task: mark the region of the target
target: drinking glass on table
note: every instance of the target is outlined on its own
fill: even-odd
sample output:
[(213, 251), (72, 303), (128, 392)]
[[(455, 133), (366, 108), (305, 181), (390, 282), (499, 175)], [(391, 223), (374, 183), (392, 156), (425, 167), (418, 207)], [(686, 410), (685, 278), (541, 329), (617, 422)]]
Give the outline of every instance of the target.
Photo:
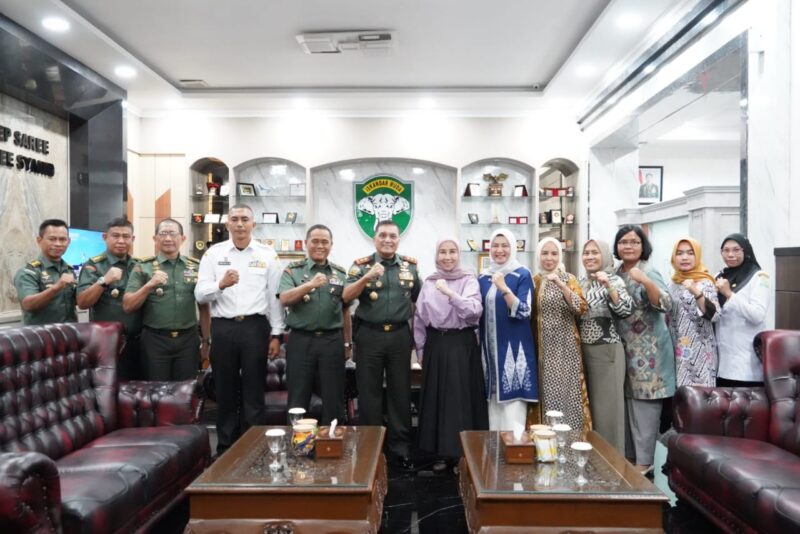
[(270, 467), (270, 471), (274, 473), (282, 470), (282, 465), (278, 460), (278, 455), (283, 447), (283, 444), (286, 432), (282, 429), (273, 428), (266, 431), (266, 435), (270, 452), (272, 457), (272, 461), (269, 466)]
[(288, 410), (289, 416), (289, 420), (290, 426), (295, 426), (299, 420), (305, 418), (306, 410), (300, 407), (293, 407)]
[(586, 442), (574, 442), (571, 446), (576, 458), (576, 464), (578, 468), (578, 476), (576, 480), (579, 485), (582, 486), (587, 484), (588, 480), (585, 476), (585, 468), (588, 462), (589, 456), (593, 448), (591, 444)]
[(558, 448), (558, 462), (562, 464), (566, 464), (566, 451), (565, 451), (567, 439), (571, 430), (570, 424), (557, 424), (552, 427), (552, 429), (556, 434), (556, 440)]

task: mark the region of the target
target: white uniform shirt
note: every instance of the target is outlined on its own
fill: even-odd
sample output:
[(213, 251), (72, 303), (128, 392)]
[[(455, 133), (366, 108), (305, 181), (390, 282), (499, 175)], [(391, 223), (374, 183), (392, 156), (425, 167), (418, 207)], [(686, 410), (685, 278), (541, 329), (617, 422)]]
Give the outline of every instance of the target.
[[(251, 239), (249, 245), (243, 250), (238, 250), (231, 239), (211, 246), (201, 259), (195, 293), (196, 301), (201, 304), (211, 303), (211, 317), (222, 318), (229, 318), (258, 314), (267, 315), (273, 335), (281, 334), (285, 328), (283, 307), (278, 300), (277, 295), (282, 269), (278, 256), (274, 250)], [(230, 268), (239, 272), (239, 282), (223, 290), (219, 289), (219, 282)]]
[(772, 293), (768, 273), (759, 271), (750, 278), (746, 285), (728, 299), (719, 312), (716, 325), (716, 333), (719, 355), (718, 376), (726, 379), (744, 381), (763, 381), (763, 367), (753, 348), (753, 340), (756, 334), (766, 330), (766, 315)]

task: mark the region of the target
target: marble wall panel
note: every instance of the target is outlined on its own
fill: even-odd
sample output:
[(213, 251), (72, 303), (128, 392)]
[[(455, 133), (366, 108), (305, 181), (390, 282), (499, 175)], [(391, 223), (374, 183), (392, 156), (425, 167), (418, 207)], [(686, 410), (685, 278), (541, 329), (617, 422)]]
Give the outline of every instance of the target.
[(27, 134), (49, 141), (49, 154), (45, 155), (16, 146), (11, 139), (0, 143), (1, 150), (47, 162), (55, 165), (55, 176), (51, 178), (0, 165), (0, 241), (4, 250), (0, 257), (0, 318), (15, 319), (19, 313), (19, 304), (13, 282), (14, 273), (28, 261), (35, 259), (39, 252), (35, 240), (39, 224), (46, 218), (59, 218), (69, 221), (68, 125), (66, 121), (37, 109), (11, 97), (0, 94), (0, 125)]
[(330, 227), (334, 237), (334, 245), (331, 257), (333, 261), (348, 268), (355, 259), (374, 252), (373, 241), (362, 232), (356, 221), (354, 195), (354, 182), (360, 182), (377, 173), (391, 174), (414, 184), (414, 214), (409, 226), (401, 238), (399, 253), (417, 258), (421, 276), (426, 276), (434, 270), (435, 246), (438, 239), (445, 236), (458, 236), (459, 222), (456, 210), (457, 185), (457, 169), (433, 163), (407, 159), (369, 159), (336, 163), (315, 168), (311, 172), (311, 223), (322, 223)]

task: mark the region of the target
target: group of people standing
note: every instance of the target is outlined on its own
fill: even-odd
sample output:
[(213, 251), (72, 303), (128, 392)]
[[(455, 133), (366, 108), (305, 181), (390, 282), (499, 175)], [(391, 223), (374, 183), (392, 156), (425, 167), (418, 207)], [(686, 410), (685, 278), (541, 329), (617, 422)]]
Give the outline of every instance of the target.
[(457, 240), (448, 237), (437, 244), (436, 272), (427, 278), (418, 299), (414, 326), (417, 354), (423, 366), (420, 423), (420, 449), (436, 452), (443, 460), (452, 461), (460, 455), (458, 431), (468, 429), (504, 429), (540, 421), (547, 410), (559, 410), (573, 430), (584, 431), (594, 428), (645, 472), (651, 469), (664, 404), (681, 385), (753, 385), (763, 380), (760, 365), (752, 346), (753, 335), (764, 329), (770, 295), (769, 276), (760, 269), (748, 239), (739, 233), (724, 238), (720, 251), (726, 267), (714, 278), (703, 264), (700, 244), (687, 236), (674, 244), (672, 256), (673, 273), (668, 283), (648, 261), (653, 249), (643, 229), (636, 226), (624, 226), (618, 230), (613, 247), (601, 240), (589, 239), (582, 248), (583, 275), (577, 278), (565, 270), (560, 242), (551, 238), (542, 239), (537, 248), (537, 266), (535, 274), (517, 260), (514, 234), (505, 229), (495, 231), (490, 239), (490, 266), (476, 276), (459, 266)]
[(275, 251), (251, 238), (255, 225), (252, 209), (240, 203), (230, 208), (227, 226), (231, 239), (211, 246), (200, 261), (179, 254), (185, 237), (181, 223), (169, 218), (158, 223), (154, 237), (156, 255), (132, 259), (133, 225), (122, 218), (111, 221), (103, 235), (108, 250), (84, 263), (78, 281), (62, 257), (70, 242), (66, 222), (52, 219), (42, 222), (37, 239), (41, 253), (14, 276), (25, 325), (75, 321), (75, 306), (91, 309), (91, 319), (123, 322), (126, 341), (119, 368), (121, 379), (177, 380), (191, 377), (209, 359), (214, 370), (218, 408), (218, 453), (224, 451), (250, 426), (265, 421), (264, 393), (267, 359), (278, 355), (284, 330), (290, 330), (286, 350), (289, 407), (308, 407), (315, 381), (320, 382), (324, 424), (344, 416), (344, 360), (355, 355), (360, 423), (374, 425), (388, 424), (387, 448), (392, 463), (411, 470), (410, 357), (413, 347), (423, 370), (419, 423), (419, 448), (437, 455), (436, 471), (452, 465), (461, 453), (458, 432), (471, 429), (507, 429), (540, 421), (546, 410), (559, 410), (574, 431), (596, 430), (645, 471), (651, 467), (663, 404), (682, 385), (752, 385), (762, 381), (761, 367), (752, 347), (752, 337), (764, 327), (771, 292), (768, 275), (760, 270), (749, 241), (738, 233), (725, 238), (720, 249), (726, 267), (714, 278), (704, 266), (699, 243), (687, 236), (673, 245), (673, 273), (668, 283), (648, 261), (653, 249), (641, 227), (622, 226), (611, 245), (593, 238), (582, 249), (583, 274), (579, 279), (565, 270), (560, 242), (548, 237), (538, 243), (535, 274), (518, 260), (515, 235), (503, 228), (491, 234), (489, 267), (477, 275), (462, 265), (457, 238), (443, 238), (436, 244), (435, 271), (421, 282), (415, 258), (399, 254), (400, 230), (391, 220), (376, 222), (373, 253), (356, 260), (348, 271), (328, 260), (333, 244), (332, 230), (319, 223), (308, 228), (305, 243), (308, 257), (282, 268)]

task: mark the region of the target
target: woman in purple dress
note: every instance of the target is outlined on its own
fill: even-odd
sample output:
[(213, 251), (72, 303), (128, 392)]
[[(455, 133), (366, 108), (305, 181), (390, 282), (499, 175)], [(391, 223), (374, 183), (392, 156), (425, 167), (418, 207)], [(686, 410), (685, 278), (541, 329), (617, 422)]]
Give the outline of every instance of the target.
[(443, 471), (461, 456), (459, 431), (488, 429), (488, 416), (479, 346), (476, 331), (482, 312), (481, 294), (475, 275), (461, 268), (457, 239), (447, 238), (436, 243), (436, 272), (425, 279), (417, 301), (414, 322), (414, 336), (418, 360), (423, 366), (419, 422), (419, 446), (421, 450), (435, 453), (439, 459), (434, 466), (434, 471)]

